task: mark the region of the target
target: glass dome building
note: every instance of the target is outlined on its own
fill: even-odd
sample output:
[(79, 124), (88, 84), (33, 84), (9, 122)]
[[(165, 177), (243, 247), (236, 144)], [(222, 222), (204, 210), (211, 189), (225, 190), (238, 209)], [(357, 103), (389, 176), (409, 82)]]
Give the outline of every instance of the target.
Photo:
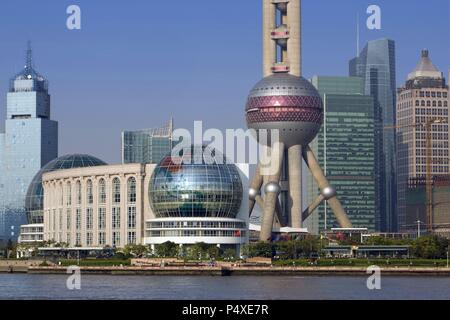
[(180, 217), (208, 217), (235, 218), (239, 211), (242, 201), (243, 190), (240, 175), (236, 166), (225, 159), (222, 154), (211, 152), (203, 146), (196, 146), (191, 148), (189, 154), (182, 154), (179, 158), (175, 159), (168, 155), (157, 165), (150, 179), (149, 192), (149, 199), (152, 210), (157, 218)]
[(169, 241), (184, 246), (192, 245), (200, 242), (217, 246), (222, 249), (232, 249), (239, 253), (242, 245), (248, 241), (248, 200), (243, 197), (243, 191), (248, 185), (248, 167), (244, 164), (233, 164), (220, 153), (205, 146), (193, 146), (182, 151), (180, 156), (174, 157), (167, 155), (154, 169), (148, 183), (148, 199), (151, 209), (145, 223), (145, 243), (153, 247)]
[(44, 173), (59, 170), (76, 168), (97, 166), (106, 165), (104, 161), (92, 156), (83, 154), (72, 154), (68, 155), (62, 156), (51, 161), (44, 166), (34, 177), (27, 190), (25, 206), (26, 210), (28, 223), (33, 224), (43, 223), (43, 196), (42, 177)]

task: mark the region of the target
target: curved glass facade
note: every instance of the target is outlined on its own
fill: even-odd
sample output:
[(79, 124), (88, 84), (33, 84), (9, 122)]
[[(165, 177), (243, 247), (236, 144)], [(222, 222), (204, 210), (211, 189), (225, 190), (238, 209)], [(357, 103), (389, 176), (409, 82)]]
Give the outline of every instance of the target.
[(67, 169), (83, 167), (89, 167), (93, 166), (106, 165), (106, 163), (99, 159), (89, 155), (77, 154), (66, 155), (53, 160), (44, 166), (34, 177), (28, 188), (25, 201), (26, 212), (27, 214), (28, 223), (32, 224), (39, 223), (43, 223), (43, 198), (42, 175), (45, 173), (53, 171)]
[(158, 217), (225, 217), (234, 218), (238, 213), (242, 200), (243, 189), (239, 173), (235, 165), (220, 161), (215, 155), (207, 152), (203, 154), (209, 154), (210, 158), (204, 157), (198, 158), (194, 152), (195, 161), (182, 161), (189, 155), (184, 155), (176, 161), (169, 156), (165, 157), (154, 170), (150, 181), (149, 194), (150, 204), (154, 213)]

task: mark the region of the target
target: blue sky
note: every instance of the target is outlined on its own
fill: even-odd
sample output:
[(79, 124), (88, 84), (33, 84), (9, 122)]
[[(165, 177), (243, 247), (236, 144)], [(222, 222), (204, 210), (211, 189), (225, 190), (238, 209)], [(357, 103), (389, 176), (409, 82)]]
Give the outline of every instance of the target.
[[(35, 65), (38, 71), (49, 79), (52, 98), (52, 117), (60, 122), (60, 154), (80, 152), (92, 154), (112, 163), (120, 161), (120, 134), (122, 130), (160, 126), (174, 115), (176, 127), (193, 128), (193, 120), (204, 120), (204, 128), (245, 128), (243, 108), (248, 90), (261, 78), (261, 0), (229, 0), (223, 1), (201, 0), (174, 0), (170, 1), (140, 0), (118, 1), (96, 0), (71, 1), (61, 0), (1, 0), (0, 5), (0, 118), (2, 131), (5, 111), (8, 79), (23, 67), (26, 42), (29, 38), (33, 44)], [(348, 60), (356, 55), (356, 13), (360, 14), (361, 36), (361, 48), (367, 40), (387, 37), (397, 41), (397, 84), (401, 84), (416, 64), (421, 48), (428, 48), (434, 63), (447, 74), (450, 64), (450, 6), (448, 0), (371, 0), (303, 0), (303, 60), (304, 76), (309, 78), (313, 75), (348, 75)], [(377, 32), (365, 29), (366, 9), (370, 4), (380, 5), (382, 12), (382, 29)], [(66, 27), (66, 7), (72, 4), (80, 5), (82, 13), (82, 31), (69, 31)]]

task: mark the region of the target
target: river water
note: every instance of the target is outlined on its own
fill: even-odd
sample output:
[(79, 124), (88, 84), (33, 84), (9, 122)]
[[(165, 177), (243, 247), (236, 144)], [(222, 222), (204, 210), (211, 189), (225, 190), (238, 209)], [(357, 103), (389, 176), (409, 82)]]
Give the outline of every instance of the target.
[(450, 277), (407, 277), (386, 276), (381, 278), (381, 290), (369, 290), (366, 285), (367, 277), (357, 276), (235, 276), (228, 277), (212, 276), (141, 276), (81, 275), (81, 290), (68, 290), (66, 284), (68, 276), (64, 275), (1, 274), (0, 275), (0, 299), (173, 299), (177, 300), (184, 299), (235, 299), (239, 300), (252, 299), (384, 299), (450, 299)]

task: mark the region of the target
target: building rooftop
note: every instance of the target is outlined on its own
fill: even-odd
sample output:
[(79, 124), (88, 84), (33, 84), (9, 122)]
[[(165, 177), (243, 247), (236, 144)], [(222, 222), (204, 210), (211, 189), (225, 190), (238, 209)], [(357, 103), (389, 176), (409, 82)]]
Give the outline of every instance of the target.
[(71, 154), (69, 155), (65, 155), (55, 159), (46, 164), (34, 177), (28, 188), (26, 196), (25, 205), (28, 217), (28, 222), (35, 222), (31, 215), (31, 211), (43, 210), (43, 198), (42, 177), (44, 173), (74, 168), (91, 167), (95, 166), (106, 165), (106, 163), (95, 157), (84, 154)]
[(31, 91), (48, 91), (48, 81), (34, 69), (33, 64), (31, 44), (32, 43), (28, 42), (28, 47), (26, 53), (26, 62), (24, 68), (11, 79), (10, 84), (10, 92)]
[(424, 77), (429, 78), (443, 78), (443, 74), (436, 68), (429, 57), (429, 50), (425, 49), (421, 51), (421, 58), (419, 62), (413, 72), (411, 72), (408, 76), (408, 80), (410, 80), (416, 78)]

